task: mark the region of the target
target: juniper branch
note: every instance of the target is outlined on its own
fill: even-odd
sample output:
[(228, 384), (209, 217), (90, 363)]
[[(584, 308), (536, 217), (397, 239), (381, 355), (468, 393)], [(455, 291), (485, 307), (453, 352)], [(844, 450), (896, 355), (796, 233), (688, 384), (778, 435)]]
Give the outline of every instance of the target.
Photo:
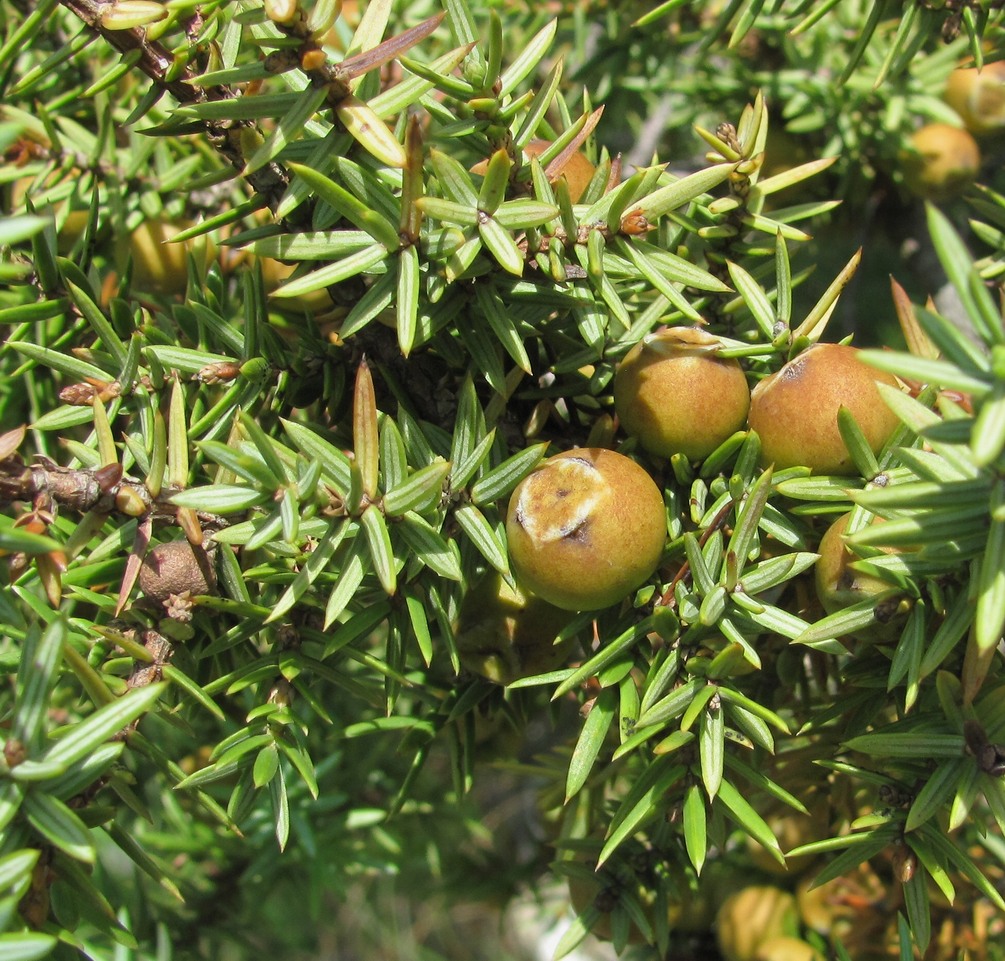
[[(139, 52), (138, 68), (160, 89), (171, 94), (181, 105), (192, 105), (214, 100), (237, 99), (239, 95), (229, 86), (219, 85), (204, 87), (191, 83), (196, 75), (188, 66), (179, 67), (170, 53), (162, 44), (147, 38), (144, 28), (112, 30), (102, 25), (101, 14), (104, 4), (95, 0), (60, 0), (61, 4), (122, 55)], [(242, 130), (257, 129), (253, 120), (202, 120), (200, 125), (214, 148), (236, 171), (243, 172), (247, 162), (241, 143)], [(244, 176), (249, 185), (266, 200), (270, 209), (275, 211), (292, 178), (284, 166), (274, 161)], [(304, 204), (292, 215), (298, 223), (310, 221), (310, 205)]]
[[(150, 514), (157, 521), (176, 522), (178, 508), (168, 500), (177, 489), (164, 488), (157, 497), (152, 497), (144, 485), (124, 478), (121, 465), (113, 464), (94, 469), (61, 467), (46, 457), (38, 456), (31, 465), (26, 465), (16, 452), (0, 461), (0, 508), (19, 502), (45, 502), (76, 513), (84, 514), (90, 511), (127, 517)], [(198, 520), (205, 525), (218, 529), (228, 526), (230, 521), (220, 516), (197, 511)]]

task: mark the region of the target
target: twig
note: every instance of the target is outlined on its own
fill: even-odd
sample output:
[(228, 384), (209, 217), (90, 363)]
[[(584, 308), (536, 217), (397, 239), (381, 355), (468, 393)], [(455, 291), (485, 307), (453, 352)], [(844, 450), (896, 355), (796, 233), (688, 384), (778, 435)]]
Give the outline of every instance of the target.
[[(196, 76), (187, 65), (179, 71), (170, 53), (159, 43), (149, 40), (143, 28), (109, 30), (101, 22), (102, 3), (97, 0), (60, 0), (61, 4), (124, 56), (139, 50), (140, 56), (137, 66), (156, 86), (169, 93), (182, 105), (192, 105), (216, 100), (237, 99), (237, 93), (227, 85), (204, 87), (191, 83)], [(201, 125), (216, 150), (238, 172), (244, 171), (247, 161), (241, 146), (241, 130), (257, 129), (255, 123), (249, 120), (202, 120)], [(282, 165), (273, 161), (244, 177), (250, 186), (265, 198), (271, 210), (275, 210), (290, 184), (290, 174)], [(310, 205), (300, 205), (293, 215), (298, 222), (310, 222)]]
[[(154, 499), (143, 484), (124, 480), (121, 465), (115, 464), (93, 469), (72, 469), (59, 466), (46, 457), (38, 456), (32, 465), (25, 465), (18, 454), (13, 454), (0, 461), (0, 508), (15, 502), (37, 502), (40, 498), (58, 507), (80, 514), (94, 512), (134, 517), (150, 514), (157, 520), (174, 521), (179, 509), (168, 500), (176, 491), (167, 487)], [(197, 518), (207, 526), (219, 529), (229, 525), (229, 521), (220, 516), (198, 511)]]

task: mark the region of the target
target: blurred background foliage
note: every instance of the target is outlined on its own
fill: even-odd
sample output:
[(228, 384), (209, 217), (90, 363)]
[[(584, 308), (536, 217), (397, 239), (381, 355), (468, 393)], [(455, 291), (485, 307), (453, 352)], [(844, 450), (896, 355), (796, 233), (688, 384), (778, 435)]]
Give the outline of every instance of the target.
[[(557, 956), (583, 949), (591, 929), (619, 956), (645, 958), (1001, 958), (1005, 713), (998, 647), (1005, 608), (1003, 273), (1005, 266), (1005, 82), (988, 83), (987, 120), (951, 185), (924, 180), (911, 138), (930, 123), (962, 131), (969, 107), (949, 92), (952, 72), (1003, 57), (1003, 11), (995, 0), (744, 0), (661, 3), (297, 3), (0, 0), (0, 177), (5, 199), (0, 268), (0, 541), (11, 587), (0, 596), (6, 746), (0, 791), (0, 957), (536, 958), (550, 926)], [(478, 586), (510, 573), (504, 526), (507, 495), (550, 449), (615, 445), (614, 365), (655, 328), (701, 319), (756, 383), (817, 339), (899, 349), (871, 357), (911, 388), (891, 401), (904, 427), (878, 452), (845, 424), (857, 478), (762, 470), (755, 433), (741, 430), (697, 464), (621, 444), (659, 479), (667, 504), (669, 545), (659, 571), (624, 604), (554, 624), (573, 652), (557, 668), (465, 630)], [(849, 510), (859, 561), (882, 594), (821, 605), (810, 576), (823, 531)]]

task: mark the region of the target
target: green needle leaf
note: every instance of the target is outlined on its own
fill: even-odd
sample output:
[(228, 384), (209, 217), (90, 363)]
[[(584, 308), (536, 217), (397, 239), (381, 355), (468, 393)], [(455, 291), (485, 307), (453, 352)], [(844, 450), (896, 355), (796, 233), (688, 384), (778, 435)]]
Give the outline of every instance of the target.
[(365, 231), (387, 250), (397, 250), (400, 243), (396, 226), (382, 215), (362, 202), (353, 194), (323, 174), (299, 163), (289, 163), (290, 170), (306, 182), (313, 192), (340, 214), (361, 230)]
[(505, 270), (514, 275), (521, 276), (524, 268), (524, 256), (517, 245), (511, 233), (503, 227), (492, 217), (480, 221), (478, 227), (480, 236), (485, 246)]
[(339, 101), (336, 107), (336, 114), (351, 136), (374, 157), (392, 167), (405, 167), (407, 160), (404, 148), (384, 122), (369, 105), (355, 96), (351, 95)]
[(437, 574), (450, 580), (460, 581), (464, 578), (461, 570), (459, 552), (455, 541), (448, 541), (427, 521), (418, 514), (408, 512), (401, 517), (395, 527), (395, 531), (421, 561)]
[(299, 601), (321, 573), (326, 570), (335, 551), (342, 542), (349, 530), (349, 524), (345, 522), (335, 522), (330, 528), (326, 535), (320, 539), (289, 587), (277, 603), (266, 621), (268, 623), (281, 618)]
[(490, 157), (478, 198), (478, 208), (481, 213), (488, 216), (492, 216), (504, 199), (509, 186), (509, 175), (512, 163), (508, 153), (505, 149), (501, 148)]
[(17, 781), (38, 781), (63, 774), (72, 765), (81, 761), (109, 739), (149, 711), (166, 687), (165, 683), (159, 683), (141, 688), (135, 688), (116, 700), (102, 707), (74, 726), (57, 740), (39, 760), (28, 760), (11, 770), (11, 776)]
[(0, 550), (8, 553), (21, 552), (31, 555), (41, 555), (62, 549), (62, 545), (53, 539), (44, 535), (32, 533), (13, 527), (0, 528)]
[(686, 788), (683, 809), (683, 823), (685, 846), (690, 860), (698, 874), (700, 874), (707, 854), (707, 821), (706, 802), (699, 785), (695, 783)]
[[(991, 650), (997, 645), (1005, 628), (1005, 516), (993, 517), (990, 522), (985, 551), (980, 560), (979, 575), (977, 581), (977, 602), (975, 624), (975, 641), (980, 652)], [(1005, 505), (1005, 480), (999, 479), (995, 484), (991, 501), (992, 516)]]
[(284, 149), (302, 133), (307, 123), (327, 99), (328, 91), (324, 86), (310, 85), (303, 90), (290, 110), (281, 116), (270, 134), (248, 160), (242, 175), (246, 177), (259, 170), (278, 156), (280, 152)]
[(414, 246), (408, 246), (401, 249), (398, 255), (398, 278), (396, 316), (396, 323), (399, 346), (404, 356), (409, 356), (416, 339), (418, 311), (422, 289), (419, 256)]
[(490, 470), (471, 486), (470, 493), (472, 502), (477, 505), (484, 505), (500, 499), (510, 493), (519, 483), (526, 476), (540, 463), (549, 445), (545, 442), (524, 449), (509, 457), (501, 464)]
[(735, 818), (736, 822), (766, 849), (783, 866), (785, 861), (777, 840), (768, 825), (746, 800), (733, 784), (724, 779), (719, 788), (718, 797)]
[(611, 724), (617, 712), (618, 698), (618, 690), (613, 686), (601, 692), (594, 702), (583, 726), (569, 765), (566, 783), (566, 803), (582, 789), (599, 756)]
[(699, 752), (702, 780), (710, 801), (715, 799), (723, 778), (725, 742), (724, 713), (719, 706), (708, 706), (699, 719)]
[(482, 555), (496, 570), (505, 575), (509, 575), (509, 565), (507, 553), (501, 540), (482, 512), (471, 503), (455, 508), (454, 517), (461, 528)]
[(31, 753), (42, 749), (44, 733), (43, 727), (48, 711), (50, 694), (57, 681), (61, 657), (68, 631), (67, 621), (64, 615), (54, 619), (40, 636), (37, 626), (29, 630), (26, 636), (16, 678), (17, 704), (13, 734)]
[(384, 495), (382, 503), (384, 511), (389, 517), (397, 517), (412, 511), (422, 512), (437, 505), (443, 494), (444, 483), (454, 466), (448, 461), (439, 461), (417, 471), (408, 479)]
[(718, 164), (678, 180), (657, 190), (634, 205), (625, 217), (641, 216), (651, 222), (668, 213), (681, 207), (724, 182), (733, 170), (735, 165), (731, 163)]
[(105, 381), (113, 378), (114, 374), (77, 358), (77, 357), (31, 343), (13, 340), (6, 343), (6, 348), (12, 349), (36, 362), (65, 374), (77, 381), (86, 381), (90, 379)]
[(94, 863), (96, 856), (94, 843), (90, 833), (81, 819), (65, 803), (46, 793), (32, 790), (25, 798), (24, 807), (29, 823), (49, 842), (75, 859), (89, 863)]
[(376, 505), (370, 504), (360, 517), (360, 523), (366, 537), (375, 571), (386, 593), (391, 596), (396, 592), (397, 586), (396, 564), (388, 530), (382, 513)]

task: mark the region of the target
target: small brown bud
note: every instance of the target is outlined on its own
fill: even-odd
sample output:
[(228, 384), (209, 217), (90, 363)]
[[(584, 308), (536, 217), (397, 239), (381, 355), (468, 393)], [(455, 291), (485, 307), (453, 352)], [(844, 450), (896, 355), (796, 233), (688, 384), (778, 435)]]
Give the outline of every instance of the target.
[(36, 512), (29, 512), (18, 517), (13, 524), (14, 527), (20, 530), (31, 534), (44, 535), (49, 525), (43, 521)]
[(647, 218), (637, 210), (629, 212), (622, 220), (620, 227), (621, 232), (630, 236), (640, 235), (649, 231), (652, 227)]
[(111, 493), (120, 483), (122, 478), (123, 470), (121, 464), (109, 464), (97, 469), (94, 473), (94, 478), (102, 494), (106, 495)]
[(207, 365), (198, 371), (192, 378), (196, 381), (211, 385), (233, 381), (241, 374), (241, 365), (231, 362), (220, 362)]
[(19, 740), (15, 738), (10, 738), (5, 743), (3, 751), (5, 761), (8, 767), (13, 768), (22, 763), (27, 757), (27, 751), (25, 745)]
[(116, 493), (115, 504), (117, 510), (131, 517), (139, 517), (144, 515), (149, 508), (146, 501), (136, 488), (130, 485), (122, 485)]
[(174, 594), (170, 595), (165, 603), (165, 613), (170, 619), (186, 624), (191, 622), (193, 606), (190, 593), (186, 591), (180, 594)]
[(715, 133), (717, 137), (735, 151), (740, 152), (741, 148), (737, 134), (737, 130), (733, 124), (728, 122), (723, 122), (717, 126)]
[(276, 704), (283, 707), (289, 706), (292, 702), (295, 692), (288, 680), (281, 679), (276, 682), (269, 695), (268, 699), (269, 703)]
[(914, 851), (902, 844), (898, 844), (894, 850), (892, 859), (894, 874), (902, 884), (908, 883), (914, 876), (917, 868), (918, 860)]
[(107, 402), (120, 396), (122, 391), (122, 385), (117, 381), (109, 381), (93, 378), (86, 378), (85, 382), (69, 385), (60, 392), (60, 398), (66, 403), (74, 405), (88, 405), (95, 396), (103, 403)]
[(117, 381), (103, 382), (95, 383), (94, 385), (98, 391), (98, 398), (103, 404), (122, 395), (122, 385)]
[(59, 399), (65, 404), (73, 406), (90, 406), (97, 393), (96, 389), (92, 385), (85, 383), (75, 383), (62, 388), (59, 393)]
[(28, 555), (23, 552), (14, 552), (9, 555), (7, 559), (7, 572), (10, 583), (16, 582), (27, 569), (30, 563)]

